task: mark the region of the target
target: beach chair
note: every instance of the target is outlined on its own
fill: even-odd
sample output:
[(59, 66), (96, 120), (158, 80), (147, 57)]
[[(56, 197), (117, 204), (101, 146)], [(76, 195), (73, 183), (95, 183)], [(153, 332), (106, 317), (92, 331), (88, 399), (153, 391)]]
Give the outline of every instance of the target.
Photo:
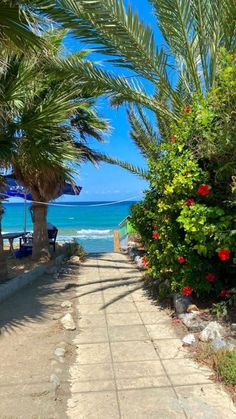
[(48, 229), (48, 233), (49, 245), (51, 245), (53, 248), (54, 253), (56, 249), (56, 242), (58, 231), (59, 230), (55, 228), (51, 230)]
[[(31, 234), (27, 234), (25, 237), (21, 238), (20, 239), (20, 249), (24, 249), (29, 254), (33, 253), (32, 252), (33, 240), (33, 235)], [(48, 235), (49, 245), (53, 247), (53, 252), (55, 252), (56, 248), (56, 240), (58, 232), (58, 229), (54, 228), (55, 229), (48, 229)]]

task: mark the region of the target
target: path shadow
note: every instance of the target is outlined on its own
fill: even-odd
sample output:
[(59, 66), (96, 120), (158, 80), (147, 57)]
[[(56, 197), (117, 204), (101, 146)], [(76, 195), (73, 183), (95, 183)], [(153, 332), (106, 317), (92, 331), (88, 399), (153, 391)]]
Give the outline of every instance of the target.
[(65, 288), (65, 280), (60, 277), (57, 279), (53, 278), (52, 275), (43, 275), (41, 278), (25, 287), (20, 290), (0, 304), (0, 332), (3, 333), (4, 331), (11, 332), (15, 331), (16, 328), (21, 328), (26, 327), (28, 323), (39, 322), (47, 317), (51, 317), (55, 312), (57, 305), (60, 305), (61, 300), (68, 298), (67, 294), (70, 292), (70, 288)]

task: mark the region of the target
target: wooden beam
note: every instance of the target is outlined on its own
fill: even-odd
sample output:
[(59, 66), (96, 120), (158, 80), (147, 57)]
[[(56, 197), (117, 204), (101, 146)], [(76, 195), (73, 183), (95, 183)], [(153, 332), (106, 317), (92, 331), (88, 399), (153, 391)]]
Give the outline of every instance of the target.
[(120, 245), (119, 234), (119, 230), (115, 230), (113, 231), (114, 239), (114, 252), (118, 252), (119, 254), (120, 250)]

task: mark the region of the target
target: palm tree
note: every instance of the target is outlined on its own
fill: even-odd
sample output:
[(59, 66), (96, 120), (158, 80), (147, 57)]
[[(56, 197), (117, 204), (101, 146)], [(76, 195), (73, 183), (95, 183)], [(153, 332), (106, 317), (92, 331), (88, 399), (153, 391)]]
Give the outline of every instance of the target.
[(33, 6), (33, 2), (27, 2), (29, 1), (22, 2), (15, 0), (0, 0), (0, 35), (1, 55), (3, 51), (17, 51), (26, 52), (34, 50), (37, 48), (42, 48), (45, 44), (43, 39), (40, 35), (42, 29), (47, 23), (45, 19), (34, 10)]
[[(112, 105), (119, 105), (123, 103), (138, 105), (152, 111), (156, 117), (157, 127), (155, 137), (158, 131), (162, 139), (168, 137), (170, 133), (170, 123), (177, 120), (184, 107), (190, 104), (193, 96), (198, 93), (203, 95), (215, 84), (217, 55), (220, 48), (224, 47), (230, 51), (235, 51), (236, 45), (236, 2), (231, 0), (149, 0), (157, 19), (157, 28), (161, 31), (163, 39), (161, 48), (156, 43), (153, 29), (143, 23), (129, 5), (127, 11), (122, 0), (82, 0), (78, 1), (64, 0), (58, 0), (52, 7), (48, 1), (48, 7), (43, 11), (58, 22), (64, 27), (68, 27), (80, 40), (91, 44), (94, 50), (108, 57), (109, 63), (114, 65), (114, 72), (104, 71), (100, 66), (73, 57), (69, 62), (64, 62), (64, 70), (71, 75), (76, 75), (82, 80), (89, 82), (90, 86), (110, 96)], [(115, 71), (116, 67), (130, 71), (131, 82), (127, 77), (117, 75)], [(139, 109), (136, 111), (140, 126), (144, 131), (146, 126)], [(135, 122), (134, 115), (131, 110), (130, 117)], [(154, 124), (145, 117), (150, 127)], [(149, 141), (153, 140), (152, 133)]]
[[(5, 101), (4, 110), (5, 108), (5, 116), (1, 131), (0, 139), (5, 140), (12, 144), (11, 157), (9, 161), (17, 178), (29, 191), (33, 197), (34, 227), (33, 257), (37, 258), (44, 255), (49, 256), (46, 222), (47, 202), (60, 194), (66, 180), (71, 180), (75, 169), (70, 163), (79, 164), (83, 161), (89, 160), (95, 163), (98, 159), (98, 155), (86, 145), (86, 138), (92, 136), (101, 142), (103, 133), (108, 127), (107, 122), (98, 116), (92, 106), (93, 100), (81, 97), (82, 90), (78, 83), (62, 78), (56, 79), (55, 74), (46, 72), (45, 59), (39, 54), (29, 61), (27, 57), (14, 55), (8, 58), (8, 76), (4, 75), (4, 81), (9, 80), (8, 85), (20, 91), (21, 95), (16, 96), (17, 100)], [(3, 91), (7, 83), (3, 83)], [(85, 94), (89, 97), (89, 91)], [(13, 78), (11, 72), (15, 73)]]
[[(7, 277), (8, 272), (7, 271), (7, 266), (6, 257), (4, 251), (3, 244), (2, 231), (1, 227), (2, 223), (1, 223), (4, 210), (3, 211), (3, 207), (1, 203), (1, 199), (2, 197), (0, 195), (0, 283), (3, 279), (4, 281)], [(0, 176), (0, 188), (1, 190), (4, 186), (4, 181), (3, 177)]]

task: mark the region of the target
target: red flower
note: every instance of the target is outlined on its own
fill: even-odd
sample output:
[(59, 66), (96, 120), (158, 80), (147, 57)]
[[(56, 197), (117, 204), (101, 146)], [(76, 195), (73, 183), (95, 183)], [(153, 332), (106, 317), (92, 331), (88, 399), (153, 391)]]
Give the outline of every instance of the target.
[(216, 277), (213, 273), (209, 272), (205, 277), (205, 279), (209, 282), (214, 282), (216, 279)]
[(182, 288), (182, 294), (186, 296), (191, 295), (193, 291), (193, 289), (189, 286), (188, 285)]
[(186, 105), (185, 111), (186, 113), (190, 113), (191, 111), (191, 109), (189, 105), (187, 107)]
[(176, 140), (176, 136), (174, 135), (172, 135), (170, 139), (173, 144)]
[(219, 296), (223, 298), (230, 297), (231, 294), (230, 291), (226, 290), (227, 289), (222, 289), (219, 295)]
[(198, 189), (198, 191), (197, 191), (199, 195), (203, 196), (207, 196), (208, 195), (210, 190), (208, 185), (205, 184), (201, 184)]
[(152, 234), (152, 238), (156, 240), (160, 237), (160, 234), (156, 231), (155, 230)]
[(178, 261), (181, 265), (182, 264), (186, 262), (186, 259), (182, 256), (178, 256)]
[(230, 257), (231, 251), (228, 249), (223, 248), (218, 252), (218, 256), (222, 261), (226, 261), (230, 259)]
[(195, 199), (191, 198), (187, 198), (185, 202), (186, 204), (186, 206), (190, 207), (191, 206), (195, 203)]
[(142, 259), (142, 263), (148, 270), (150, 267), (150, 265), (146, 257), (144, 256)]

